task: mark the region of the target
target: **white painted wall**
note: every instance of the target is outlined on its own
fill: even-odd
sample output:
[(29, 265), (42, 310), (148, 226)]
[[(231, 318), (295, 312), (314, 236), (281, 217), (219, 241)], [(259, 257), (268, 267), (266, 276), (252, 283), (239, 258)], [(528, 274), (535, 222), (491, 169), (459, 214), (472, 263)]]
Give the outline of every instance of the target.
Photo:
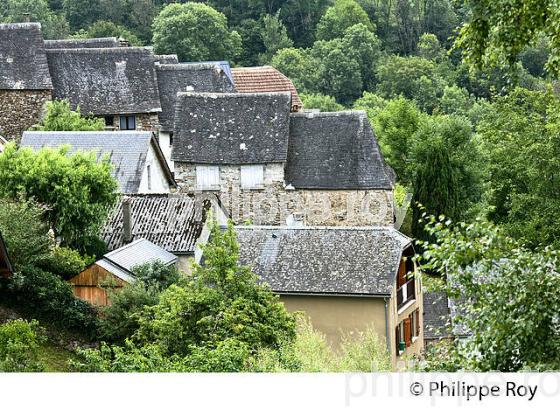
[(172, 150), (170, 134), (171, 133), (167, 132), (160, 131), (159, 134), (159, 141), (160, 147), (171, 171), (172, 172), (174, 172), (174, 163), (171, 159), (171, 150)]
[[(154, 147), (150, 144), (143, 173), (138, 192), (139, 194), (162, 193), (169, 193), (171, 188), (164, 172), (164, 169), (155, 152)], [(150, 173), (151, 177), (147, 174)]]

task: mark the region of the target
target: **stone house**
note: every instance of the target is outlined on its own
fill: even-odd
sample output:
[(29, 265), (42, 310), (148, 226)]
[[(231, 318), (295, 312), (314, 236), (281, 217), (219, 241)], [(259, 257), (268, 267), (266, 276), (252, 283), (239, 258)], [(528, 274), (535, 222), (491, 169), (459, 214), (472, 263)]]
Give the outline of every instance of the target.
[(104, 118), (107, 129), (120, 130), (158, 131), (158, 113), (161, 112), (161, 107), (155, 71), (154, 56), (149, 49), (137, 47), (114, 47), (112, 48), (89, 48), (51, 49), (47, 50), (48, 63), (53, 85), (53, 98), (58, 99), (68, 99), (73, 110), (79, 106), (82, 113)]
[(321, 331), (333, 347), (339, 346), (343, 335), (354, 335), (371, 327), (386, 346), (395, 365), (406, 355), (419, 354), (423, 348), (423, 300), (421, 283), (413, 261), (414, 251), (411, 239), (391, 227), (311, 227), (237, 226), (236, 230), (240, 248), (240, 263), (250, 266), (263, 282), (268, 283), (290, 312), (303, 311), (310, 319), (315, 329)]
[(207, 200), (208, 198), (197, 198), (184, 194), (153, 194), (149, 195), (124, 195), (111, 212), (107, 221), (101, 231), (101, 236), (107, 245), (108, 250), (116, 249), (140, 238), (146, 239), (178, 257), (178, 265), (181, 271), (189, 272), (197, 251), (197, 243), (204, 242), (208, 239), (207, 213), (210, 208), (214, 216), (219, 223), (225, 223), (226, 219), (215, 201)]
[(173, 161), (171, 161), (171, 151), (173, 142), (174, 128), (175, 107), (177, 100), (177, 94), (180, 92), (192, 91), (199, 92), (214, 92), (218, 93), (231, 92), (235, 91), (233, 84), (220, 65), (210, 63), (190, 64), (165, 64), (161, 63), (156, 65), (157, 79), (162, 110), (159, 114), (160, 131), (159, 132), (159, 142), (170, 167), (173, 172), (174, 168)]
[(51, 132), (29, 131), (24, 133), (21, 146), (38, 150), (44, 147), (58, 147), (66, 145), (70, 146), (72, 150), (86, 152), (93, 151), (97, 153), (98, 157), (108, 156), (113, 166), (113, 176), (117, 179), (120, 193), (168, 193), (177, 186), (153, 132), (123, 131)]
[(140, 265), (160, 260), (165, 266), (176, 265), (178, 261), (177, 257), (145, 239), (140, 239), (123, 246), (106, 254), (101, 258), (87, 267), (80, 273), (68, 280), (76, 297), (96, 306), (105, 306), (110, 304), (105, 286), (110, 286), (116, 290), (136, 281), (137, 277), (134, 273), (134, 267)]
[(238, 223), (251, 219), (260, 224), (266, 223), (270, 215), (266, 209), (262, 214), (252, 206), (254, 200), (262, 201), (264, 194), (284, 192), (284, 169), (287, 157), (289, 126), (289, 113), (291, 97), (289, 93), (248, 94), (232, 93), (179, 93), (174, 128), (176, 133), (173, 146), (172, 159), (175, 163), (175, 176), (180, 183), (181, 191), (189, 193), (200, 192), (216, 193), (234, 221)]
[(183, 192), (216, 192), (235, 223), (249, 221), (261, 225), (305, 224), (311, 226), (361, 226), (372, 225), (390, 226), (394, 223), (393, 200), (394, 173), (385, 163), (370, 125), (364, 112), (314, 113), (305, 112), (289, 114), (292, 96), (288, 93), (222, 94), (180, 93), (178, 97), (172, 158), (175, 162), (175, 175)]
[(44, 111), (44, 104), (51, 99), (52, 82), (50, 77), (40, 23), (19, 23), (17, 24), (0, 24), (0, 135), (7, 139), (19, 142), (23, 132), (39, 122)]
[(270, 66), (261, 66), (259, 67), (240, 67), (232, 68), (232, 73), (236, 89), (239, 93), (259, 93), (282, 92), (290, 92), (292, 97), (291, 104), (291, 111), (296, 112), (303, 109), (303, 104), (292, 81), (282, 73), (275, 68)]

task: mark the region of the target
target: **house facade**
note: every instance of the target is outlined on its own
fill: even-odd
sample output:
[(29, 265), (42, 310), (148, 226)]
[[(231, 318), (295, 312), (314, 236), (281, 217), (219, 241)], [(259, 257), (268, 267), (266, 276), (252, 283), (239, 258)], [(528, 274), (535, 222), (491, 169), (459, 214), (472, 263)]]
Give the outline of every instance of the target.
[(74, 110), (79, 106), (82, 114), (90, 114), (104, 119), (108, 130), (120, 130), (157, 131), (159, 123), (158, 115), (161, 111), (161, 107), (156, 77), (154, 56), (149, 49), (138, 47), (83, 48), (51, 49), (47, 50), (48, 64), (53, 84), (53, 98), (58, 99), (67, 99)]
[(23, 132), (39, 122), (43, 114), (45, 103), (51, 100), (52, 81), (50, 77), (40, 23), (19, 23), (17, 24), (0, 24), (0, 135), (9, 140), (20, 141)]
[(205, 93), (180, 93), (178, 97), (172, 158), (175, 163), (175, 175), (182, 192), (216, 192), (235, 223), (250, 222), (261, 225), (280, 225), (292, 223), (314, 226), (390, 226), (394, 223), (393, 196), (394, 173), (385, 163), (366, 115), (361, 111), (333, 113), (289, 113), (292, 98), (290, 93), (221, 94)]
[(54, 148), (69, 145), (74, 153), (78, 151), (86, 152), (95, 151), (99, 159), (107, 155), (113, 166), (113, 176), (117, 179), (119, 186), (119, 192), (137, 194), (168, 193), (175, 188), (175, 182), (155, 136), (153, 132), (124, 131), (53, 132), (28, 131), (24, 133), (21, 145), (36, 150), (46, 147)]
[(390, 227), (302, 227), (240, 226), (236, 228), (240, 249), (240, 263), (250, 266), (263, 282), (268, 283), (289, 311), (303, 311), (310, 319), (314, 328), (324, 333), (329, 343), (335, 348), (340, 345), (343, 335), (351, 336), (372, 328), (386, 347), (395, 365), (406, 357), (420, 353), (423, 347), (423, 305), (421, 284), (412, 259), (414, 252), (410, 239)]

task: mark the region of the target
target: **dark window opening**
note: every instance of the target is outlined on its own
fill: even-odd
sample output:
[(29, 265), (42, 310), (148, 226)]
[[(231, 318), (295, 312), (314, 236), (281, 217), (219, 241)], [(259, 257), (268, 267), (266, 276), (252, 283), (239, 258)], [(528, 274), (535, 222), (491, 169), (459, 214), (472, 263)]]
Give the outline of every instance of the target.
[(112, 116), (105, 116), (104, 118), (105, 122), (105, 126), (108, 127), (113, 127), (114, 125), (114, 117)]
[(123, 130), (134, 130), (136, 129), (135, 116), (120, 116), (120, 129)]
[(172, 146), (173, 144), (173, 132), (170, 132), (169, 135), (169, 145)]

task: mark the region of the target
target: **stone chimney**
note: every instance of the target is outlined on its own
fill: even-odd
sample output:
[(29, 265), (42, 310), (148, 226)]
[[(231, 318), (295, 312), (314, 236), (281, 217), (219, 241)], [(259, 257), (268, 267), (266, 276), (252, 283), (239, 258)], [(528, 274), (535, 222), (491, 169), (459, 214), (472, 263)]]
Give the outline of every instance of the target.
[(131, 201), (131, 197), (124, 197), (122, 203), (123, 227), (123, 240), (126, 245), (132, 241), (132, 218)]

